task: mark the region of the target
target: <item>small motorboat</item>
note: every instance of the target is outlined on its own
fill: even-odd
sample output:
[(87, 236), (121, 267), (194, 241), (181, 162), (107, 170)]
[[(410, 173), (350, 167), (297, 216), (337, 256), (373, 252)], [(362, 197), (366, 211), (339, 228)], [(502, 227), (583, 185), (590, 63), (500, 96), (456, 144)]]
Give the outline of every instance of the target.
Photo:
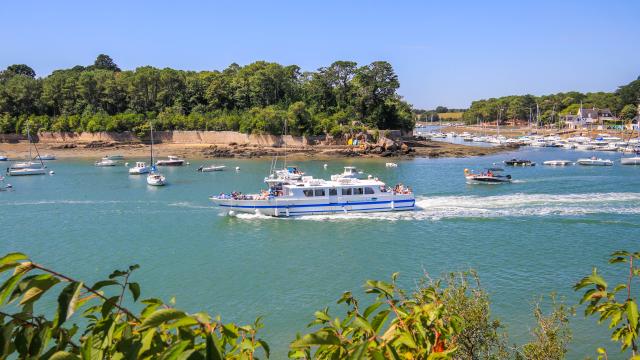
[(95, 162), (94, 165), (94, 166), (99, 167), (104, 167), (115, 166), (118, 164), (117, 161), (112, 160), (105, 157), (100, 160)]
[(640, 156), (636, 156), (634, 157), (626, 157), (621, 158), (621, 164), (624, 165), (640, 165)]
[(8, 157), (3, 155), (0, 155), (0, 161), (8, 161)]
[(151, 172), (147, 177), (147, 184), (153, 186), (163, 186), (166, 184), (166, 180), (164, 176), (162, 174), (155, 172)]
[(393, 168), (398, 167), (398, 164), (396, 163), (390, 162), (388, 162), (384, 165), (387, 167), (391, 167)]
[(481, 173), (474, 173), (468, 169), (464, 169), (464, 174), (466, 179), (468, 183), (473, 184), (492, 184), (511, 183), (512, 181), (511, 175), (498, 175), (494, 174), (491, 170)]
[(514, 159), (506, 160), (504, 161), (505, 165), (512, 166), (535, 166), (535, 162), (529, 161), (531, 160), (518, 159), (512, 158)]
[(577, 159), (577, 163), (580, 165), (591, 166), (611, 166), (613, 165), (613, 161), (609, 159), (605, 159), (597, 158), (594, 156), (590, 158)]
[(184, 165), (185, 161), (184, 159), (178, 158), (180, 157), (170, 155), (167, 159), (163, 160), (158, 160), (156, 163), (157, 166), (180, 166)]
[(206, 172), (223, 171), (226, 167), (227, 166), (221, 165), (217, 165), (203, 166), (205, 165), (201, 166), (196, 170), (199, 172)]
[(128, 171), (130, 175), (139, 175), (149, 173), (150, 169), (150, 167), (144, 162), (136, 162), (135, 166), (129, 169)]
[(38, 155), (33, 159), (36, 160), (56, 160), (56, 156), (51, 154), (45, 154), (43, 155)]
[(571, 161), (567, 160), (547, 160), (549, 161), (544, 161), (543, 164), (549, 166), (565, 166), (574, 164)]
[(116, 160), (116, 161), (120, 160), (124, 160), (124, 156), (122, 155), (116, 154), (114, 155), (108, 155), (103, 158), (105, 159), (112, 160)]

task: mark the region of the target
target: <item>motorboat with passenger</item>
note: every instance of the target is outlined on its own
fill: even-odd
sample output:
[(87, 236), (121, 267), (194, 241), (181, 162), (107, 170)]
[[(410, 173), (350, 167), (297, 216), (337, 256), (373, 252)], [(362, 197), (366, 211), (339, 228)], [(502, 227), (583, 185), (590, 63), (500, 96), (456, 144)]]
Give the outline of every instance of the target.
[(281, 182), (272, 181), (268, 182), (269, 189), (257, 194), (245, 194), (234, 192), (230, 194), (221, 194), (209, 197), (213, 202), (230, 213), (248, 213), (279, 217), (340, 213), (403, 211), (415, 209), (415, 196), (410, 188), (400, 185), (391, 188), (377, 178), (364, 180), (352, 178), (341, 178), (337, 180), (331, 180), (315, 179), (310, 176), (305, 176), (298, 180), (285, 180)]
[(184, 165), (185, 161), (185, 160), (180, 158), (177, 156), (170, 155), (167, 159), (162, 160), (158, 160), (156, 163), (157, 166), (180, 166)]
[(494, 184), (509, 183), (513, 181), (511, 175), (501, 175), (497, 174), (493, 171), (489, 170), (479, 173), (475, 173), (468, 169), (464, 169), (464, 175), (466, 179), (468, 184)]
[(593, 156), (594, 157), (588, 158), (578, 159), (576, 164), (587, 166), (611, 166), (613, 165), (613, 161), (609, 159), (604, 159)]

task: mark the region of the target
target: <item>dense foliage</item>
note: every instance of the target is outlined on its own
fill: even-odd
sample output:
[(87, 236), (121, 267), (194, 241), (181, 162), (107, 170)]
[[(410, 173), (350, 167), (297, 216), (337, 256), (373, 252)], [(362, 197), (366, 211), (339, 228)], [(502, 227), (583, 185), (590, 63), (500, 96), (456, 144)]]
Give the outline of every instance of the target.
[(357, 121), (371, 128), (386, 129), (409, 129), (413, 125), (410, 106), (396, 94), (400, 82), (391, 65), (383, 60), (359, 67), (355, 62), (337, 61), (314, 72), (304, 72), (296, 65), (285, 66), (275, 63), (260, 61), (244, 66), (232, 64), (223, 71), (184, 71), (167, 68), (159, 69), (150, 66), (140, 67), (132, 71), (121, 71), (109, 56), (100, 54), (92, 66), (76, 66), (70, 69), (57, 70), (44, 78), (36, 78), (34, 71), (25, 64), (12, 65), (0, 73), (0, 133), (24, 132), (26, 118), (38, 130), (69, 131), (135, 131), (144, 124), (144, 118), (159, 118), (158, 130), (232, 130), (250, 133), (281, 134), (285, 120), (290, 125), (292, 134), (305, 135), (326, 133)]
[[(165, 303), (159, 299), (141, 299), (141, 286), (130, 279), (138, 265), (112, 272), (106, 279), (90, 285), (32, 261), (22, 253), (11, 253), (0, 258), (0, 274), (4, 274), (0, 287), (0, 358), (41, 359), (255, 359), (270, 357), (270, 347), (258, 334), (262, 324), (260, 317), (250, 326), (226, 323), (205, 313), (188, 313), (175, 308), (175, 300)], [(398, 287), (395, 273), (390, 282), (369, 280), (365, 285), (365, 292), (376, 299), (362, 303), (350, 292), (345, 292), (337, 302), (348, 307), (344, 317), (332, 317), (328, 308), (316, 312), (310, 326), (314, 328), (310, 333), (298, 336), (290, 345), (289, 357), (295, 359), (449, 359), (471, 360), (514, 359), (561, 359), (567, 351), (567, 312), (563, 306), (554, 306), (547, 317), (537, 305), (535, 313), (537, 322), (532, 334), (535, 340), (520, 347), (510, 346), (499, 322), (491, 317), (487, 292), (482, 289), (475, 273), (455, 273), (443, 280), (432, 281), (427, 276), (411, 294)]]
[(636, 105), (640, 102), (640, 78), (618, 88), (615, 92), (610, 93), (606, 92), (582, 93), (576, 91), (539, 96), (527, 95), (518, 95), (495, 98), (485, 99), (472, 102), (471, 106), (464, 114), (464, 120), (469, 123), (473, 123), (477, 121), (495, 121), (498, 117), (502, 120), (527, 120), (531, 118), (533, 122), (538, 121), (542, 124), (556, 123), (561, 121), (562, 115), (575, 114), (581, 105), (586, 109), (593, 108), (603, 109), (607, 108), (623, 120), (629, 120), (635, 116), (637, 109)]

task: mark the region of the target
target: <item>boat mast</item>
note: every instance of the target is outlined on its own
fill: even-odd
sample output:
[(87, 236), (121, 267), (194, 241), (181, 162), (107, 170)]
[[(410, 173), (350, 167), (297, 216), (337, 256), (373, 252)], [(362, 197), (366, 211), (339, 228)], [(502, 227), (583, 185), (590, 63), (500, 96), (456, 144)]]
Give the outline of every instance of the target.
[(287, 167), (287, 144), (286, 140), (287, 130), (287, 120), (285, 117), (284, 126), (284, 134), (282, 138), (282, 139), (284, 143), (284, 161), (283, 159), (284, 165), (284, 169), (288, 168)]
[(153, 128), (152, 121), (150, 121), (150, 132), (151, 140), (150, 157), (150, 166), (153, 166), (153, 146), (154, 142), (153, 133)]

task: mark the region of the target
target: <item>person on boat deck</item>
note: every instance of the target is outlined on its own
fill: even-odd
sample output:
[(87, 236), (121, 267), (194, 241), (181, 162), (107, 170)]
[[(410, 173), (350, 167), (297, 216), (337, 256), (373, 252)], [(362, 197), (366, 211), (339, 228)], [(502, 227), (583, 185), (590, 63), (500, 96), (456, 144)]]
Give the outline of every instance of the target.
[(487, 176), (492, 177), (493, 177), (493, 174), (491, 170), (488, 170), (487, 175)]

